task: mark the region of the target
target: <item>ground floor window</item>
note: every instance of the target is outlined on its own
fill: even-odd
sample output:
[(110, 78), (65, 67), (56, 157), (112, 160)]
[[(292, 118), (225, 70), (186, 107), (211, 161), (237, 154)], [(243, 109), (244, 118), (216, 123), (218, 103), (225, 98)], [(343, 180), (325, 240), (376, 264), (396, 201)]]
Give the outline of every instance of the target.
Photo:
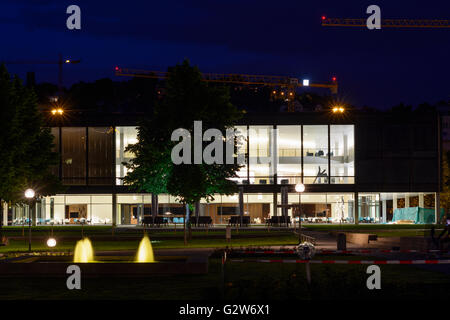
[[(209, 203), (203, 200), (191, 210), (193, 216), (206, 216), (211, 218), (212, 225), (225, 225), (240, 215), (241, 211), (247, 222), (252, 225), (264, 225), (270, 217), (287, 215), (292, 219), (300, 219), (307, 223), (373, 223), (386, 223), (399, 222), (422, 223), (431, 219), (436, 213), (436, 193), (354, 193), (350, 192), (338, 193), (306, 193), (289, 193), (282, 196), (282, 193), (250, 193), (227, 195), (217, 195)], [(187, 208), (175, 197), (168, 195), (159, 195), (152, 205), (152, 194), (117, 194), (114, 202), (112, 194), (92, 194), (78, 195), (66, 194), (42, 198), (38, 201), (31, 217), (29, 207), (25, 205), (5, 205), (4, 224), (15, 225), (27, 224), (30, 218), (33, 224), (46, 224), (65, 225), (85, 223), (90, 224), (110, 224), (114, 222), (119, 225), (141, 225), (146, 216), (158, 216), (168, 223), (183, 223)], [(416, 218), (422, 214), (428, 216), (423, 219)], [(155, 207), (158, 212), (152, 212)], [(115, 210), (115, 222), (113, 216)]]

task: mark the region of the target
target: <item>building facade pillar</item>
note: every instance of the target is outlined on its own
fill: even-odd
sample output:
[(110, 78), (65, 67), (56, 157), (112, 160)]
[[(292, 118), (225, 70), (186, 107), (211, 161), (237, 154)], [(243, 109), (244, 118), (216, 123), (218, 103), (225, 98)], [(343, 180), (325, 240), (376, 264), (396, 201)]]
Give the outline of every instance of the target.
[(395, 211), (397, 208), (397, 194), (394, 193), (393, 196), (393, 213), (395, 213)]
[(283, 205), (282, 210), (281, 208), (282, 216), (284, 216), (286, 220), (287, 219), (288, 213), (288, 208), (286, 207), (284, 207), (288, 205), (288, 189), (286, 186), (282, 186), (284, 187), (281, 187), (281, 205)]
[(410, 207), (410, 203), (409, 194), (406, 194), (405, 192), (405, 208), (409, 208)]
[(277, 216), (278, 211), (277, 202), (278, 201), (277, 196), (277, 192), (274, 192), (273, 195), (273, 201), (272, 205), (273, 211), (273, 216)]
[(382, 221), (383, 223), (387, 223), (387, 200), (383, 200), (381, 201), (382, 203)]
[(440, 221), (440, 193), (435, 193), (435, 224), (438, 224)]
[(355, 196), (354, 207), (354, 222), (355, 224), (359, 224), (359, 196), (358, 192), (355, 192), (354, 198)]
[(117, 195), (116, 193), (112, 193), (112, 225), (115, 226), (118, 224), (117, 217)]
[(155, 219), (158, 214), (158, 206), (159, 208), (158, 201), (158, 194), (156, 194), (152, 193), (151, 197), (152, 209), (152, 215)]
[(425, 194), (421, 193), (418, 195), (419, 201), (419, 207), (424, 208), (424, 195)]
[(242, 226), (243, 219), (244, 213), (244, 189), (243, 187), (239, 187), (239, 208), (240, 222), (240, 226)]

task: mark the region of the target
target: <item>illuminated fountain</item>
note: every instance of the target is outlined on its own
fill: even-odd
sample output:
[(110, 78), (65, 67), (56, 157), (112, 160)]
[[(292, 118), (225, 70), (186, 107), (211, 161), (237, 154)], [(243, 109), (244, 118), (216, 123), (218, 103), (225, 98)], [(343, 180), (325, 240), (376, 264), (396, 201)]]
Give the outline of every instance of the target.
[(152, 246), (150, 240), (146, 234), (141, 241), (139, 245), (138, 251), (136, 257), (135, 262), (143, 263), (147, 263), (154, 262), (154, 256)]
[[(0, 266), (0, 277), (16, 275), (23, 276), (35, 275), (38, 276), (47, 276), (51, 275), (57, 277), (66, 275), (67, 268), (75, 263), (78, 263), (84, 275), (97, 277), (102, 276), (108, 277), (118, 275), (126, 277), (131, 276), (150, 277), (156, 274), (206, 274), (208, 271), (208, 257), (204, 256), (163, 256), (159, 255), (157, 263), (155, 263), (154, 254), (150, 240), (148, 236), (144, 236), (140, 242), (137, 253), (130, 251), (119, 252), (117, 251), (98, 251), (94, 261), (94, 251), (91, 242), (88, 238), (84, 238), (76, 243), (73, 260), (65, 255), (57, 256), (53, 255), (42, 255), (30, 260), (28, 254), (17, 257), (2, 259)], [(49, 242), (49, 246), (54, 244), (55, 240)]]
[(94, 260), (94, 255), (93, 248), (91, 242), (88, 238), (84, 238), (84, 239), (78, 241), (75, 247), (74, 256), (74, 262), (77, 263), (84, 263), (93, 262)]

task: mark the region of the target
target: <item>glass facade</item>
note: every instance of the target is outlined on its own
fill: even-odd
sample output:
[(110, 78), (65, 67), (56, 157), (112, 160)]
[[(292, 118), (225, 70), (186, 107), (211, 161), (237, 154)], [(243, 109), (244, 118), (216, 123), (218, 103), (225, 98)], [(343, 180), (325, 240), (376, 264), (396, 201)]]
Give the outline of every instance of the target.
[(123, 179), (126, 175), (128, 168), (123, 164), (128, 162), (128, 161), (135, 156), (131, 152), (127, 152), (126, 149), (128, 145), (137, 143), (137, 128), (133, 127), (116, 127), (115, 132), (115, 159), (116, 181), (116, 185), (123, 185)]
[(86, 154), (86, 128), (82, 127), (81, 128), (73, 127), (64, 127), (60, 130), (62, 135), (61, 140), (62, 173), (62, 180), (63, 184), (72, 185), (86, 185), (86, 161), (87, 163)]
[[(111, 224), (113, 220), (113, 194), (59, 194), (40, 199), (36, 204), (35, 215), (37, 224), (73, 225), (83, 221), (88, 224), (97, 225)], [(296, 207), (287, 209), (287, 215), (298, 222), (299, 215), (304, 223), (354, 223), (356, 210), (355, 193), (345, 192), (312, 193), (308, 192), (302, 194), (296, 193), (287, 193), (287, 204), (295, 205), (300, 204), (301, 210)], [(357, 214), (359, 223), (388, 223), (394, 220), (393, 214), (397, 209), (418, 207), (429, 209), (435, 209), (436, 193), (358, 193)], [(282, 209), (276, 206), (282, 204), (281, 193), (277, 192), (274, 200), (274, 193), (243, 193), (243, 216), (248, 217), (251, 225), (265, 224), (267, 218), (283, 215)], [(123, 225), (140, 225), (144, 217), (152, 214), (152, 196), (148, 194), (116, 194), (116, 224)], [(226, 196), (218, 195), (211, 202), (200, 201), (199, 216), (210, 216), (213, 224), (227, 225), (231, 217), (240, 215), (239, 202), (239, 194)], [(175, 227), (172, 223), (174, 218), (177, 223), (182, 223), (185, 213), (185, 207), (173, 196), (162, 194), (158, 196), (158, 215), (169, 219), (171, 227)], [(30, 211), (27, 205), (5, 205), (4, 225), (19, 225), (28, 224)]]
[(301, 182), (302, 168), (302, 159), (301, 152), (302, 148), (301, 143), (301, 126), (277, 126), (277, 159), (276, 170), (278, 178), (278, 184), (281, 184), (287, 181), (290, 184), (295, 184)]
[[(237, 173), (238, 178), (233, 178), (240, 184), (294, 184), (302, 182), (306, 184), (354, 184), (355, 165), (354, 156), (354, 125), (281, 125), (279, 126), (236, 126), (238, 145), (236, 154), (245, 159), (245, 163)], [(126, 163), (133, 158), (133, 154), (125, 150), (129, 145), (137, 142), (137, 127), (75, 127), (67, 128), (52, 128), (55, 139), (55, 149), (61, 148), (61, 170), (57, 167), (53, 168), (54, 173), (61, 171), (63, 183), (67, 185), (111, 185), (115, 176), (115, 185), (123, 185), (123, 179), (127, 173)]]
[(331, 175), (331, 183), (336, 184), (349, 184), (354, 183), (354, 142), (353, 125), (330, 125), (330, 153)]
[(112, 183), (113, 174), (112, 170), (113, 158), (113, 138), (113, 132), (112, 128), (104, 127), (88, 127), (88, 175), (89, 179), (88, 183), (91, 185), (103, 185)]
[(329, 172), (328, 167), (328, 159), (329, 155), (328, 150), (328, 126), (324, 125), (317, 126), (315, 125), (310, 125), (306, 126), (303, 126), (303, 157), (304, 179), (304, 184), (321, 184), (328, 183)]
[(247, 182), (248, 170), (248, 156), (247, 158), (248, 150), (248, 131), (246, 126), (236, 126), (235, 129), (236, 138), (237, 142), (237, 146), (236, 155), (241, 158), (244, 159), (245, 163), (239, 170), (237, 173), (238, 177), (233, 179), (238, 183), (242, 184)]
[[(236, 127), (238, 144), (236, 155), (245, 159), (245, 163), (234, 178), (240, 185), (253, 184), (257, 186), (243, 187), (243, 216), (248, 217), (251, 224), (264, 224), (267, 218), (285, 213), (292, 218), (301, 217), (306, 223), (352, 223), (357, 221), (361, 223), (385, 223), (393, 220), (394, 211), (401, 208), (418, 207), (433, 209), (437, 202), (435, 193), (373, 193), (336, 192), (353, 190), (354, 186), (332, 186), (336, 184), (355, 184), (355, 125), (331, 125), (254, 125)], [(133, 154), (125, 151), (128, 146), (137, 142), (137, 128), (130, 126), (116, 127), (60, 127), (51, 129), (55, 142), (54, 150), (60, 152), (60, 164), (52, 168), (52, 172), (60, 177), (64, 184), (76, 186), (92, 185), (106, 187), (91, 189), (71, 187), (70, 192), (82, 193), (86, 190), (98, 190), (99, 194), (61, 194), (40, 199), (36, 207), (36, 222), (42, 224), (53, 222), (57, 224), (76, 224), (83, 220), (91, 224), (113, 224), (113, 212), (117, 212), (114, 223), (125, 225), (140, 225), (144, 217), (154, 214), (151, 194), (111, 194), (115, 188), (119, 192), (127, 192), (125, 187), (112, 188), (113, 184), (122, 185), (127, 172), (125, 164), (133, 158)], [(218, 195), (211, 202), (201, 201), (198, 215), (211, 217), (213, 224), (228, 224), (230, 218), (240, 214), (239, 194), (226, 196)], [(181, 222), (186, 208), (170, 195), (159, 195), (156, 215), (176, 218)], [(6, 224), (21, 224), (26, 223), (30, 213), (28, 206), (7, 206)], [(306, 187), (306, 193), (283, 193), (287, 190), (293, 190), (292, 185), (300, 182), (319, 185)], [(361, 156), (358, 161), (360, 168), (364, 168), (367, 176), (371, 171)], [(278, 205), (300, 203), (300, 208), (281, 209)], [(362, 144), (364, 134), (359, 137), (359, 148), (364, 149), (372, 146)], [(361, 175), (358, 180), (359, 186), (364, 186)], [(284, 188), (285, 183), (292, 186)]]
[(249, 179), (251, 184), (272, 184), (273, 182), (274, 173), (276, 172), (274, 158), (275, 160), (274, 141), (274, 131), (272, 126), (250, 126), (249, 129)]

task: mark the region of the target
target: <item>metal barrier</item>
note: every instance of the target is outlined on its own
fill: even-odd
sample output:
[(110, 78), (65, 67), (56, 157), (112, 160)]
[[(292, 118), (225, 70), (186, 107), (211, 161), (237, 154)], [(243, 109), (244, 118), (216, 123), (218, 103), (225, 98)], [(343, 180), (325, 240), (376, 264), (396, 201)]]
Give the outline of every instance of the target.
[(299, 237), (300, 243), (307, 242), (309, 242), (313, 244), (314, 245), (316, 245), (316, 239), (310, 236), (305, 235), (303, 234), (299, 234)]

